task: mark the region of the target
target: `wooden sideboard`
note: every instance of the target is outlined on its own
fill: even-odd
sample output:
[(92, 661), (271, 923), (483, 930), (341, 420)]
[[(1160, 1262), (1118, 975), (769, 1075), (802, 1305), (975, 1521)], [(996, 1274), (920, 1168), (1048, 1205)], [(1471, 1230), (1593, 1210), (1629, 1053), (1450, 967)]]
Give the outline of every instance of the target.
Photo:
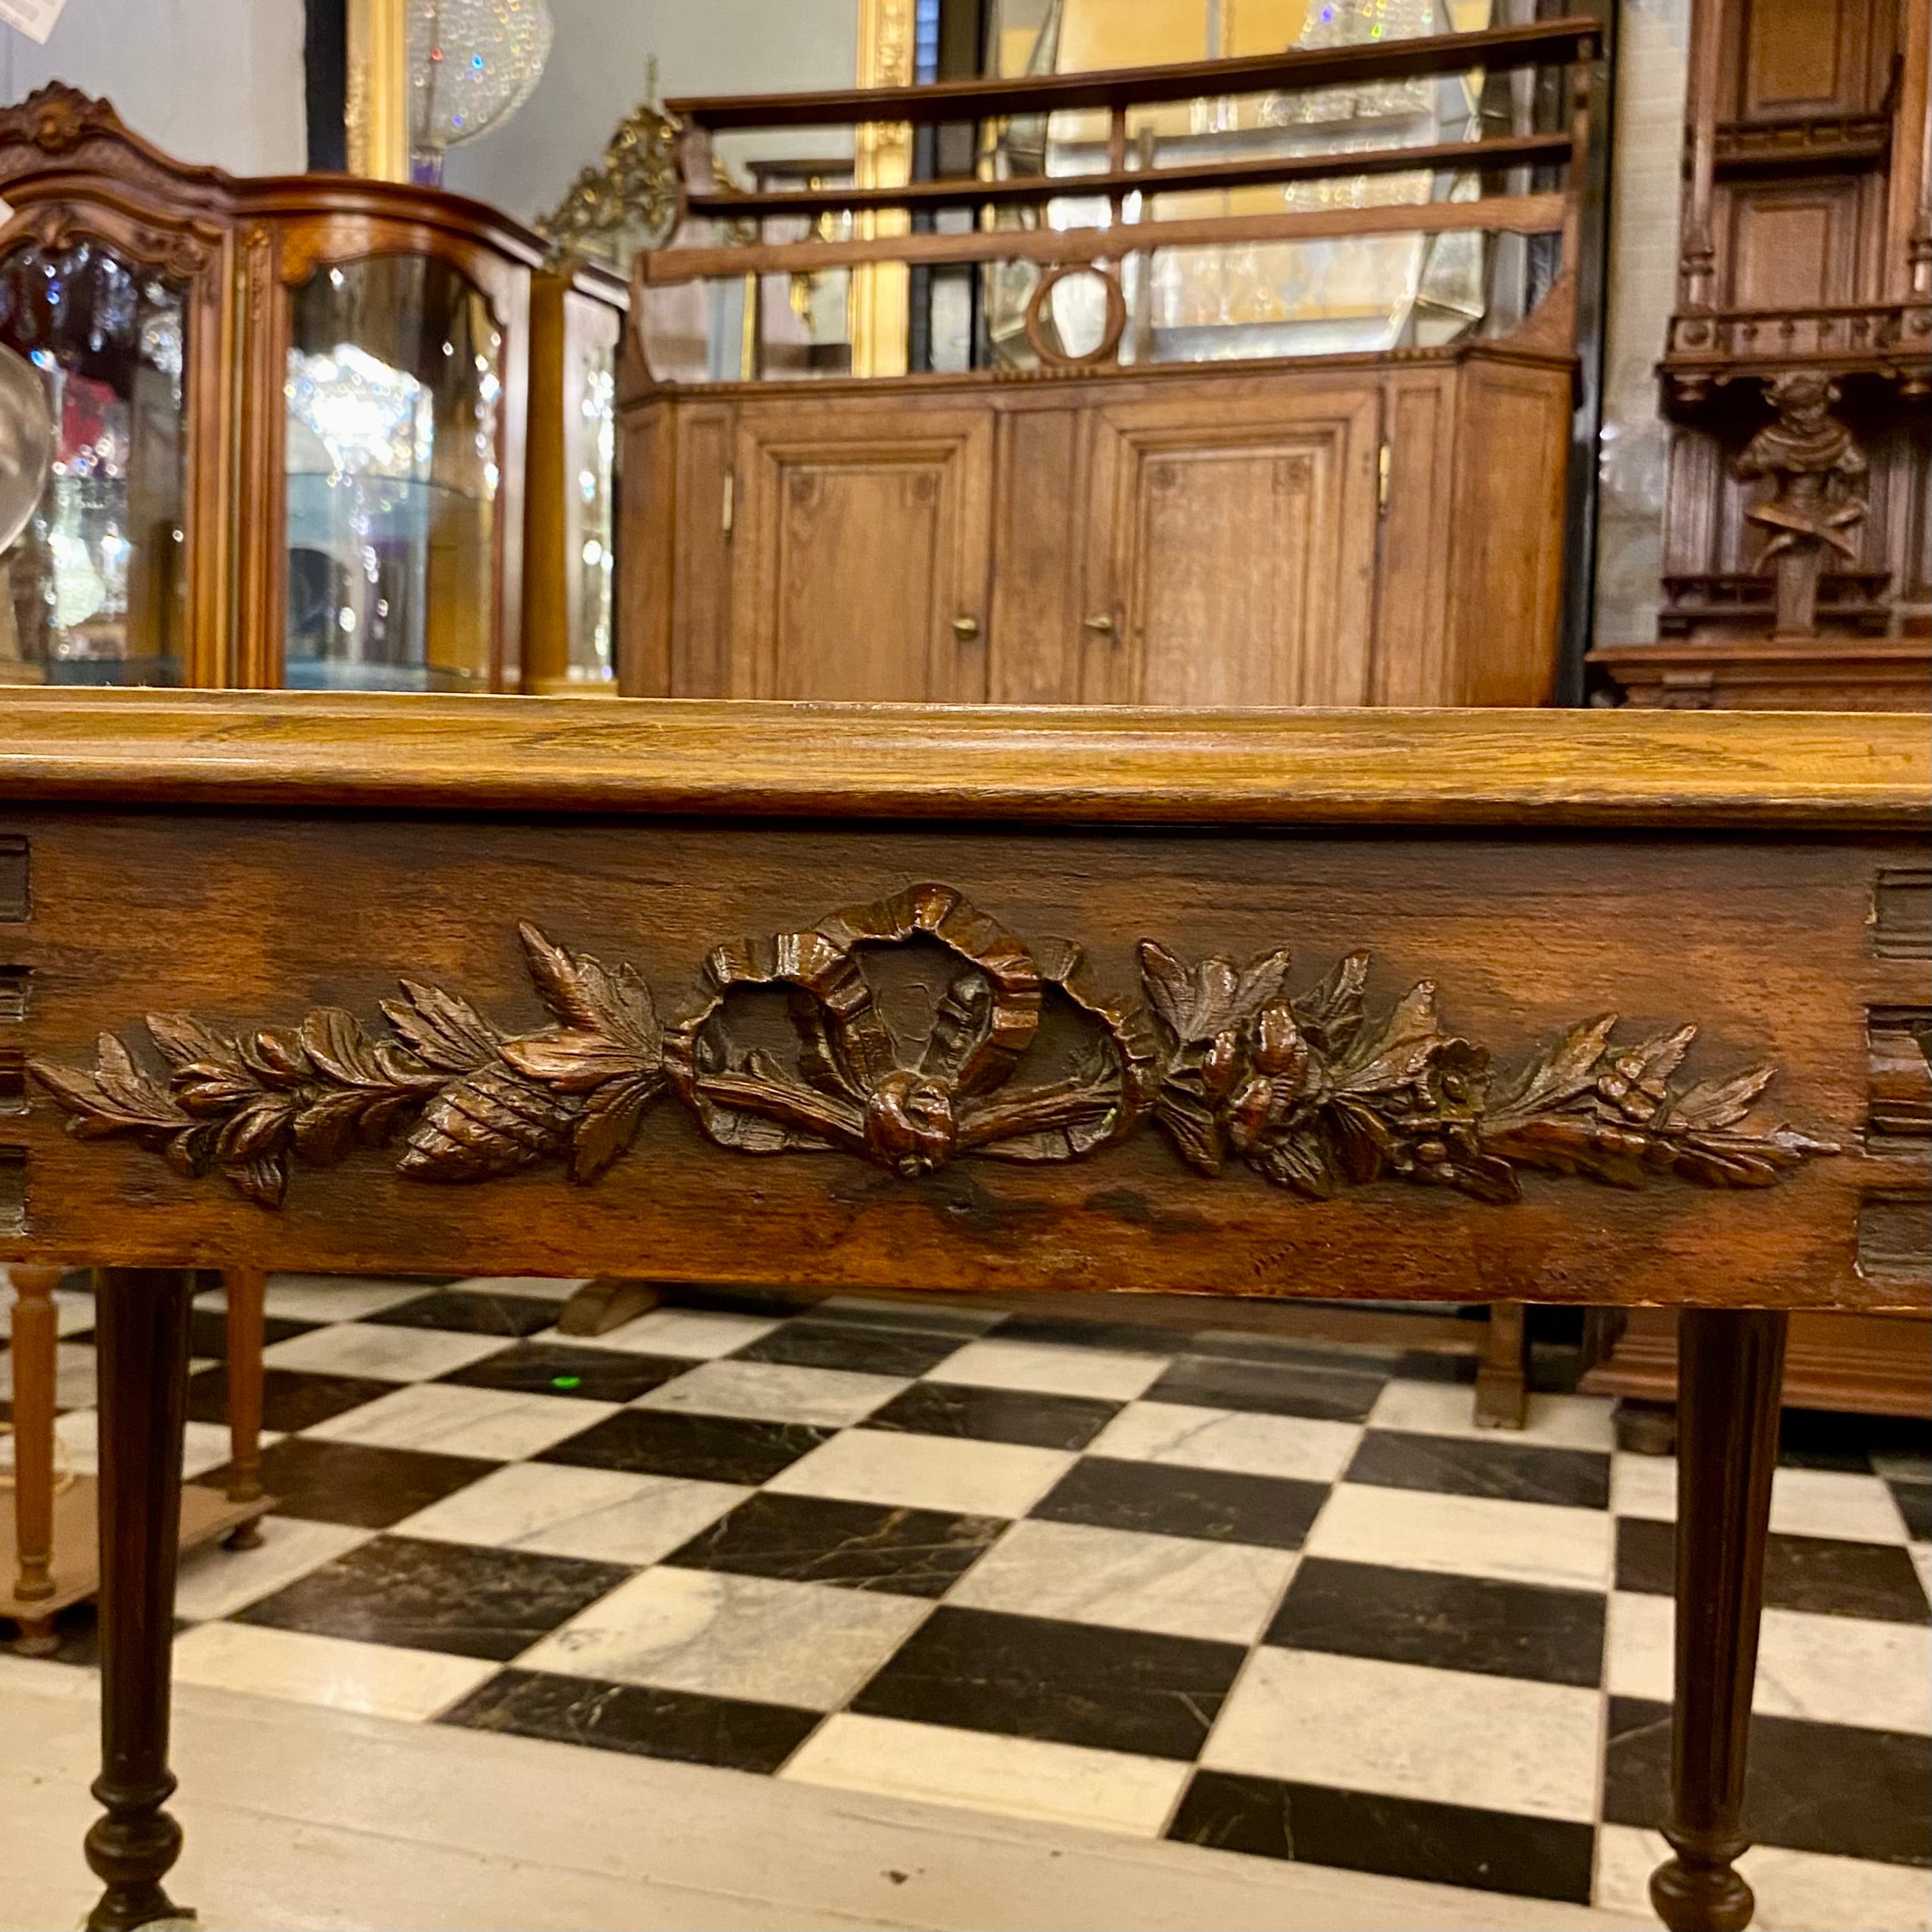
[(1932, 1304), (1932, 1162), (1871, 1135), (1870, 1014), (1922, 1006), (1932, 934), (1932, 747), (1918, 719), (1605, 712), (1254, 714), (614, 703), (590, 722), (571, 700), (38, 692), (0, 696), (0, 960), (19, 996), (0, 1147), (0, 1262), (98, 1261), (101, 1391), (104, 1810), (86, 1848), (106, 1888), (90, 1924), (127, 1929), (170, 1915), (167, 1681), (189, 1300), (202, 1266), (412, 1272), (623, 1270), (645, 1250), (695, 1278), (890, 1287), (1546, 1301), (1677, 1308), (1682, 1348), (1672, 1850), (1652, 1891), (1669, 1926), (1734, 1932), (1750, 1918), (1739, 1816), (1787, 1312), (1922, 1312)]
[[(1206, 63), (824, 94), (680, 100), (675, 232), (636, 257), (622, 388), (624, 493), (619, 679), (632, 695), (1175, 706), (1544, 704), (1558, 687), (1585, 187), (1602, 27), (1588, 16)], [(908, 126), (971, 154), (956, 172), (883, 186), (798, 164), (749, 192), (724, 178), (712, 147), (754, 128), (819, 149)], [(904, 341), (862, 340), (866, 322), (944, 276), (976, 319), (935, 362), (929, 313)], [(1438, 89), (1472, 104), (1458, 140), (1409, 111)], [(1161, 141), (1177, 104), (1212, 97), (1216, 133)], [(1461, 308), (1424, 301), (1424, 263), (1454, 259)], [(1403, 287), (1343, 268), (1414, 248)], [(799, 339), (837, 308), (852, 339)], [(1086, 289), (1088, 310), (1056, 306), (1069, 287)]]
[(1540, 704), (1553, 695), (1574, 357), (1505, 340), (1396, 355), (1152, 371), (1108, 370), (995, 383), (979, 376), (710, 386), (634, 398), (626, 412), (625, 688), (634, 694), (1014, 704), (1105, 703), (1169, 706)]

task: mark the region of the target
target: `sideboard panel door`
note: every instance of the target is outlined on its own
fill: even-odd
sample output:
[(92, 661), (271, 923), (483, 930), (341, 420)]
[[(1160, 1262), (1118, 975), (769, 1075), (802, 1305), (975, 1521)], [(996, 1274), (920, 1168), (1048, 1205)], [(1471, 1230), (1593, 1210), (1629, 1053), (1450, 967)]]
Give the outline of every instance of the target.
[(733, 568), (733, 691), (737, 694), (800, 700), (983, 701), (987, 696), (987, 628), (994, 422), (987, 412), (865, 409), (848, 402), (834, 416), (820, 409), (742, 414), (737, 443)]
[(1091, 634), (1084, 695), (1094, 700), (1178, 706), (1360, 704), (1369, 700), (1380, 408), (1372, 388), (1323, 389), (1258, 412), (1252, 398), (1232, 394), (1210, 410), (1199, 400), (1108, 407), (1096, 420), (1094, 507), (1106, 524), (1089, 571), (1100, 594), (1088, 600), (1114, 628)]

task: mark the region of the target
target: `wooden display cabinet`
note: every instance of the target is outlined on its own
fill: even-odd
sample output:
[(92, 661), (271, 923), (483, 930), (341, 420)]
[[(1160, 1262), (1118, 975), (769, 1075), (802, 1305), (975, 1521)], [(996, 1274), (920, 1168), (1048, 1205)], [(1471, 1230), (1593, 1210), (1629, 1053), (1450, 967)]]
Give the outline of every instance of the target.
[[(24, 681), (448, 691), (518, 690), (524, 680), (525, 439), (533, 277), (546, 258), (542, 238), (484, 206), (443, 192), (334, 175), (242, 178), (172, 161), (123, 125), (109, 104), (56, 83), (0, 113), (0, 188), (11, 212), (0, 232), (0, 337), (46, 372), (61, 433), (60, 460), (42, 512), (10, 560), (11, 628), (0, 624), (0, 677)], [(538, 436), (550, 482), (585, 463), (556, 406), (582, 374), (584, 343), (614, 332), (620, 294), (588, 271), (566, 276), (557, 296), (569, 322), (542, 334), (546, 350), (577, 362), (538, 383), (550, 405)], [(531, 667), (541, 682), (558, 674), (542, 658)], [(560, 662), (584, 662), (566, 636)], [(592, 495), (608, 505), (608, 467)]]
[(597, 265), (556, 260), (538, 272), (531, 286), (528, 428), (526, 445), (523, 689), (548, 695), (615, 694), (617, 503), (616, 379), (627, 293), (622, 278)]

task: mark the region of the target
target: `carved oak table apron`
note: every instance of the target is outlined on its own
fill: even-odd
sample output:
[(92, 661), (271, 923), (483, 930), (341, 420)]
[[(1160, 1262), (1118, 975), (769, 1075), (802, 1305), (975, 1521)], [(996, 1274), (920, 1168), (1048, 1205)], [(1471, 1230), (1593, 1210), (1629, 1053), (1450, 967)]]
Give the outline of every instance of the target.
[(131, 1928), (172, 1910), (161, 1885), (181, 1844), (166, 1804), (169, 1646), (190, 1270), (220, 1267), (363, 1271), (624, 1273), (834, 1286), (1653, 1303), (1681, 1307), (1683, 1367), (1673, 1814), (1653, 1899), (1672, 1927), (1743, 1927), (1752, 1906), (1736, 1860), (1786, 1310), (1928, 1307), (1924, 1148), (1868, 1133), (1870, 1017), (1924, 1015), (1930, 881), (1921, 835), (1932, 781), (1924, 720), (1759, 714), (975, 712), (654, 703), (584, 711), (566, 700), (27, 692), (0, 699), (0, 985), (19, 1018), (0, 1046), (0, 1260), (116, 1260), (100, 1276), (104, 1766), (87, 1856), (106, 1886), (92, 1924)]

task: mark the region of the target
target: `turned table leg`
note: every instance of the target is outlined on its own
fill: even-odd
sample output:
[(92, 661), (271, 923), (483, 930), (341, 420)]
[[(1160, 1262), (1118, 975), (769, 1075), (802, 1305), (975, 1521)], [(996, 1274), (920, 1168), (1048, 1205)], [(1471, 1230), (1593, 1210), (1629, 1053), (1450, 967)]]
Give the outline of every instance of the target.
[(1687, 1308), (1679, 1313), (1678, 1468), (1672, 1812), (1664, 1833), (1676, 1853), (1652, 1875), (1652, 1903), (1671, 1932), (1739, 1932), (1751, 1922), (1754, 1896), (1732, 1866), (1748, 1844), (1742, 1827), (1748, 1732), (1758, 1645), (1766, 1536), (1777, 1447), (1787, 1317), (1781, 1312)]
[(160, 1882), (181, 1851), (181, 1828), (163, 1808), (177, 1784), (167, 1766), (172, 1610), (178, 1536), (190, 1300), (197, 1278), (185, 1271), (104, 1269), (97, 1274), (100, 1448), (99, 1502), (103, 1769), (92, 1792), (106, 1810), (86, 1835), (87, 1861), (106, 1888), (87, 1923), (91, 1932), (127, 1932), (160, 1918), (182, 1916)]
[[(230, 1472), (226, 1494), (230, 1502), (252, 1502), (262, 1497), (260, 1438), (263, 1408), (266, 1272), (260, 1270), (224, 1270), (226, 1348), (226, 1382), (230, 1447)], [(258, 1520), (251, 1520), (232, 1531), (225, 1540), (228, 1547), (238, 1550), (257, 1547), (263, 1540)]]
[[(52, 1574), (57, 1336), (57, 1313), (52, 1297), (62, 1272), (58, 1268), (15, 1265), (8, 1270), (15, 1297), (11, 1312), (10, 1347), (12, 1366), (12, 1427), (14, 1444), (14, 1506), (16, 1568), (12, 1594), (23, 1605), (52, 1598), (56, 1587)], [(25, 1654), (42, 1654), (56, 1646), (50, 1622), (22, 1619), (16, 1647)]]

